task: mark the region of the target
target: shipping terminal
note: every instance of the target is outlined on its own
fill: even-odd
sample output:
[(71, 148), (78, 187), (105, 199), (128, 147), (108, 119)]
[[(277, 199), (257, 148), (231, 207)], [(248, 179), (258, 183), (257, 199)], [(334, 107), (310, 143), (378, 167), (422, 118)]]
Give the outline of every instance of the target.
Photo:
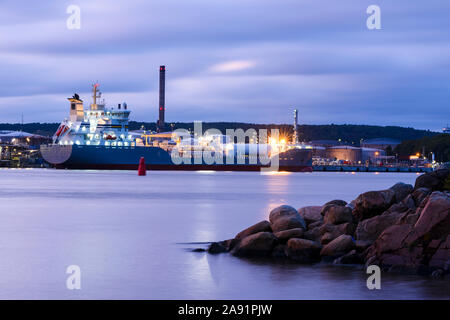
[(98, 82), (92, 86), (93, 100), (88, 109), (84, 108), (83, 101), (77, 93), (69, 99), (70, 105), (70, 116), (62, 121), (54, 135), (50, 144), (41, 145), (40, 150), (44, 159), (58, 169), (104, 169), (133, 170), (137, 169), (141, 158), (144, 157), (147, 170), (206, 170), (229, 171), (254, 171), (273, 168), (279, 171), (308, 172), (312, 171), (312, 147), (298, 142), (297, 125), (297, 110), (294, 111), (294, 126), (293, 139), (289, 142), (277, 137), (266, 137), (265, 141), (235, 141), (235, 137), (220, 134), (194, 135), (186, 131), (164, 132), (165, 124), (165, 66), (159, 66), (159, 99), (157, 129), (157, 133), (148, 133), (144, 131), (128, 131), (130, 111), (126, 103), (118, 104), (116, 108), (106, 106), (101, 97)]

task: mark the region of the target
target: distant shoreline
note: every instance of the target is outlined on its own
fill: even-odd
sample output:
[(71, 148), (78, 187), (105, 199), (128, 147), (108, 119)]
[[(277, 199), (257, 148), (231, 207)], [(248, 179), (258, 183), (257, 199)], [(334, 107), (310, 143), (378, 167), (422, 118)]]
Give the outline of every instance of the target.
[[(300, 141), (321, 140), (337, 140), (341, 139), (342, 143), (359, 145), (361, 139), (371, 139), (383, 137), (388, 138), (397, 139), (402, 141), (434, 136), (440, 133), (435, 131), (415, 129), (407, 127), (391, 126), (359, 125), (343, 124), (339, 125), (335, 124), (321, 125), (304, 125), (298, 125), (299, 137)], [(259, 129), (267, 129), (278, 128), (283, 133), (292, 132), (292, 125), (288, 124), (261, 124), (238, 122), (202, 122), (204, 130), (215, 128), (219, 130), (234, 129), (239, 128), (246, 130), (250, 128)], [(36, 134), (41, 134), (51, 136), (57, 129), (60, 123), (36, 123), (0, 123), (0, 130), (4, 130), (23, 131)], [(139, 130), (143, 126), (148, 130), (156, 131), (156, 122), (149, 122), (129, 121), (129, 130)], [(173, 125), (173, 129), (193, 129), (194, 125), (193, 122), (169, 122), (166, 124), (167, 130), (171, 130)]]

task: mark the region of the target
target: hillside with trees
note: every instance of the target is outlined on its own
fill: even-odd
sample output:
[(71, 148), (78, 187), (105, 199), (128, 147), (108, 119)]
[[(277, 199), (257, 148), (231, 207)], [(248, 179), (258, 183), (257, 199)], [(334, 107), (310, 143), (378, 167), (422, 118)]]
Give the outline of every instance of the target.
[(433, 152), (435, 156), (435, 160), (438, 162), (450, 162), (450, 134), (440, 134), (432, 137), (424, 137), (419, 139), (402, 141), (402, 143), (395, 148), (395, 152), (400, 156), (406, 157), (412, 155), (419, 153), (430, 159), (430, 153)]
[[(349, 125), (343, 125), (332, 124), (328, 125), (299, 125), (298, 129), (300, 141), (323, 140), (337, 140), (341, 139), (342, 143), (358, 145), (361, 139), (384, 138), (388, 138), (397, 139), (402, 141), (434, 136), (438, 133), (427, 130), (417, 130), (413, 128), (390, 126)], [(292, 133), (292, 125), (281, 124), (260, 124), (229, 122), (202, 122), (203, 131), (212, 128), (218, 129), (225, 134), (226, 129), (236, 129), (240, 128), (246, 130), (252, 128), (257, 129), (279, 129), (281, 134), (289, 138)], [(12, 124), (5, 123), (0, 125), (0, 130), (21, 130), (26, 132), (50, 136), (57, 130), (59, 123), (27, 123), (22, 125), (18, 123)], [(130, 121), (129, 126), (129, 130), (137, 130), (143, 127), (147, 130), (156, 130), (156, 124), (153, 122), (140, 122)], [(183, 122), (167, 123), (165, 128), (168, 130), (181, 128), (193, 130), (194, 126), (192, 122), (187, 123)]]

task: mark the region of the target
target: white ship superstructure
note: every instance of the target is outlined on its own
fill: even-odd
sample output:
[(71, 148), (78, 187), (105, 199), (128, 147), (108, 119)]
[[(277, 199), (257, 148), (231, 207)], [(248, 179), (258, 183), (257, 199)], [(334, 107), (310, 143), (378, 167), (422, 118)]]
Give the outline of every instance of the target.
[(115, 146), (134, 146), (135, 142), (134, 138), (128, 131), (129, 116), (130, 112), (127, 108), (127, 103), (117, 105), (117, 109), (105, 107), (104, 100), (99, 103), (98, 102), (102, 95), (98, 90), (99, 84), (93, 84), (93, 102), (87, 110), (84, 109), (83, 103), (78, 94), (74, 94), (73, 97), (69, 98), (70, 104), (70, 117), (63, 120), (53, 137), (53, 143), (63, 145), (92, 145)]

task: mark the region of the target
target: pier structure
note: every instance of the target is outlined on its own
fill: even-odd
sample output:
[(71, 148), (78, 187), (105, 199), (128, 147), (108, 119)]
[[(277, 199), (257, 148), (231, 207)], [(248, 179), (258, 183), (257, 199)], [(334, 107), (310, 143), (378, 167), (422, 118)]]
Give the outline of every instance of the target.
[(426, 167), (404, 166), (381, 166), (371, 165), (367, 166), (359, 165), (313, 165), (313, 171), (338, 172), (353, 172), (351, 173), (360, 172), (413, 172), (418, 173), (429, 172), (433, 171), (433, 167)]

